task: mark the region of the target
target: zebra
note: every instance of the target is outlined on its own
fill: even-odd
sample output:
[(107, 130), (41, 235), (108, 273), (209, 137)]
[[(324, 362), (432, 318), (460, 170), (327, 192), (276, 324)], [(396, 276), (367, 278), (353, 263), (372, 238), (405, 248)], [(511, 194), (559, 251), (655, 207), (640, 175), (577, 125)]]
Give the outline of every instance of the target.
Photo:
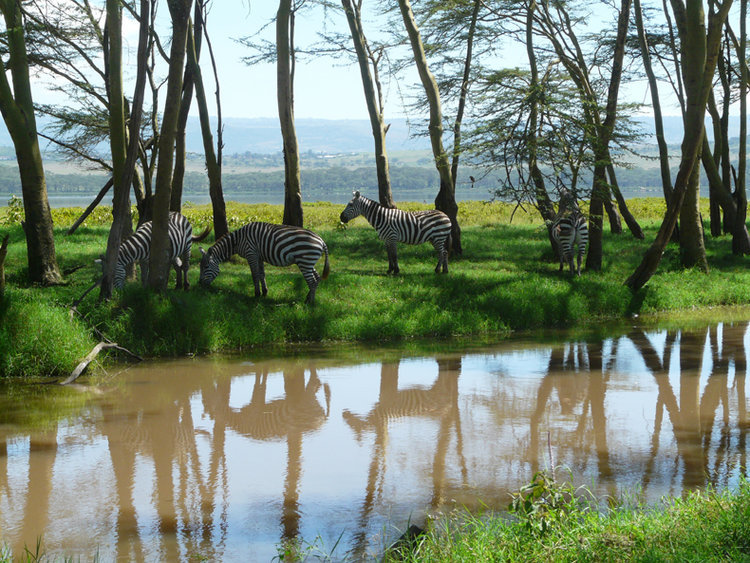
[[(576, 206), (557, 216), (552, 224), (551, 230), (553, 238), (556, 244), (556, 250), (558, 254), (560, 263), (559, 271), (562, 272), (564, 268), (564, 262), (568, 263), (572, 275), (581, 276), (581, 260), (586, 251), (588, 240), (588, 230), (585, 217)], [(577, 246), (577, 268), (574, 268), (573, 258), (574, 254), (573, 246)]]
[(398, 275), (399, 270), (397, 255), (397, 241), (409, 244), (420, 244), (429, 241), (437, 251), (438, 262), (434, 272), (448, 273), (448, 251), (450, 244), (451, 222), (446, 214), (437, 210), (406, 212), (398, 209), (385, 207), (355, 191), (352, 199), (339, 217), (344, 224), (362, 214), (376, 230), (380, 239), (385, 242), (389, 263), (388, 274)]
[[(204, 240), (211, 230), (209, 226), (198, 236), (192, 236), (192, 227), (187, 218), (176, 212), (169, 212), (168, 233), (170, 245), (170, 261), (175, 268), (177, 276), (176, 283), (176, 289), (189, 290), (188, 271), (192, 243)], [(122, 289), (125, 281), (127, 266), (136, 261), (140, 263), (142, 283), (146, 284), (148, 275), (152, 228), (152, 221), (146, 221), (135, 232), (121, 243), (114, 272), (113, 287), (117, 289)]]
[[(314, 305), (315, 293), (320, 280), (328, 277), (330, 269), (328, 249), (321, 237), (311, 231), (298, 227), (260, 222), (251, 222), (221, 237), (207, 251), (201, 248), (200, 274), (199, 283), (206, 288), (218, 276), (220, 263), (228, 260), (235, 253), (246, 259), (251, 270), (256, 297), (267, 295), (264, 262), (276, 266), (288, 266), (296, 263), (309, 288), (305, 303)], [(315, 264), (324, 253), (325, 261), (322, 277), (315, 269)]]

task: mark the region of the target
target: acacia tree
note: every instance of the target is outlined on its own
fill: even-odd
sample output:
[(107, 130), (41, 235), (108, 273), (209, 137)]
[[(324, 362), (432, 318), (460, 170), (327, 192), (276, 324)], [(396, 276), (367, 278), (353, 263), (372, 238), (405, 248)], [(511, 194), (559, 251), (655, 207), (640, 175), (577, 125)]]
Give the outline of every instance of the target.
[(292, 7), (292, 0), (280, 0), (276, 21), (277, 71), (277, 101), (283, 144), (283, 149), (285, 168), (285, 193), (283, 219), (283, 224), (303, 227), (303, 215), (301, 193), (299, 150), (294, 119), (294, 82), (295, 62), (294, 31), (296, 7)]
[(389, 164), (386, 149), (386, 133), (388, 128), (385, 124), (384, 117), (384, 105), (382, 89), (379, 73), (379, 66), (384, 50), (384, 46), (372, 48), (364, 32), (361, 12), (362, 0), (353, 3), (349, 0), (341, 0), (342, 5), (347, 19), (358, 63), (374, 140), (376, 169), (378, 183), (380, 204), (386, 207), (395, 207), (391, 188)]
[[(562, 5), (540, 4), (536, 20), (540, 31), (553, 47), (556, 54), (578, 88), (590, 137), (594, 159), (593, 182), (589, 221), (590, 240), (586, 264), (587, 269), (601, 270), (602, 255), (603, 215), (605, 204), (611, 200), (610, 185), (607, 181), (607, 167), (611, 161), (610, 146), (617, 116), (617, 102), (622, 72), (622, 64), (630, 10), (630, 0), (622, 0), (619, 12), (615, 42), (605, 104), (601, 103), (582, 48), (575, 32), (572, 17)], [(621, 194), (617, 199), (620, 210), (634, 235), (639, 238), (644, 237), (640, 228), (628, 210)]]
[(409, 0), (398, 0), (398, 3), (414, 57), (415, 62), (425, 93), (429, 107), (429, 133), (433, 155), (440, 180), (440, 186), (438, 194), (435, 200), (435, 208), (447, 214), (452, 223), (451, 234), (453, 252), (460, 255), (462, 251), (461, 240), (461, 231), (457, 216), (458, 208), (455, 198), (455, 185), (452, 177), (450, 162), (443, 146), (443, 121), (439, 89), (434, 76), (431, 72), (427, 61), (424, 47)]
[[(23, 225), (26, 238), (29, 281), (49, 285), (60, 283), (62, 278), (56, 259), (52, 219), (47, 194), (46, 181), (37, 134), (37, 129), (30, 80), (29, 59), (27, 53), (25, 25), (20, 4), (17, 0), (0, 0), (0, 8), (5, 22), (5, 38), (8, 54), (7, 62), (0, 59), (0, 110), (13, 142), (19, 169), (24, 206), (25, 220)], [(11, 81), (7, 80), (9, 71)]]
[(126, 136), (126, 119), (122, 78), (122, 6), (118, 0), (107, 0), (108, 71), (107, 75), (110, 133), (110, 142), (112, 158), (112, 177), (114, 189), (113, 210), (113, 220), (108, 239), (104, 277), (101, 285), (100, 298), (110, 298), (117, 256), (122, 238), (132, 231), (129, 193), (135, 171), (136, 160), (139, 150), (139, 133), (146, 78), (150, 27), (151, 0), (140, 0), (140, 27), (137, 60), (137, 72), (135, 88), (130, 115), (129, 128)]
[[(205, 29), (205, 5), (203, 0), (196, 0), (194, 34), (192, 29), (188, 32), (187, 56), (191, 79), (194, 85), (196, 101), (198, 105), (206, 167), (209, 181), (209, 193), (212, 204), (214, 231), (217, 238), (229, 232), (223, 193), (221, 171), (221, 138), (219, 138), (218, 149), (218, 157), (215, 149), (208, 111), (207, 99), (201, 69), (199, 63), (199, 53), (200, 35)], [(221, 131), (221, 113), (219, 109), (219, 131)]]
[(159, 146), (154, 199), (148, 285), (154, 290), (165, 291), (168, 282), (170, 246), (168, 235), (168, 223), (171, 199), (171, 187), (174, 157), (174, 141), (180, 105), (183, 73), (192, 0), (167, 0), (172, 23), (172, 41), (169, 58), (169, 67)]
[(711, 90), (721, 42), (722, 29), (731, 5), (732, 0), (725, 0), (709, 13), (707, 30), (702, 0), (670, 0), (681, 37), (681, 69), (686, 95), (682, 156), (670, 203), (657, 235), (637, 268), (624, 283), (634, 291), (644, 286), (656, 270), (677, 221), (679, 211), (689, 188), (690, 178), (694, 174), (703, 144), (705, 111)]

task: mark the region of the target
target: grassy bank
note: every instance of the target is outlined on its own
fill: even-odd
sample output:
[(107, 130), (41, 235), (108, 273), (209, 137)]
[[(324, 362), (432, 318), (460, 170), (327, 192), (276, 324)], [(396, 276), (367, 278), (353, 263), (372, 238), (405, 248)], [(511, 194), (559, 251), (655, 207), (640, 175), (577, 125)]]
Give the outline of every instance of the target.
[(494, 516), (454, 515), (431, 526), (424, 535), (403, 544), (402, 548), (386, 554), (385, 561), (430, 562), (519, 561), (746, 561), (750, 558), (750, 485), (743, 481), (736, 491), (694, 491), (681, 498), (665, 498), (660, 505), (652, 507), (637, 506), (617, 507), (601, 512), (593, 502), (573, 499), (563, 490), (562, 498), (541, 509), (541, 501), (535, 501), (537, 510), (518, 513), (518, 519)]
[[(603, 270), (574, 279), (559, 273), (542, 224), (536, 215), (517, 211), (511, 224), (512, 206), (469, 201), (460, 205), (465, 256), (451, 259), (449, 275), (434, 275), (436, 256), (429, 245), (399, 247), (401, 275), (388, 278), (386, 253), (374, 230), (360, 218), (344, 230), (337, 221), (342, 206), (320, 203), (305, 205), (305, 224), (325, 238), (331, 254), (331, 275), (318, 289), (315, 308), (305, 307), (306, 284), (296, 268), (267, 268), (269, 296), (255, 300), (248, 264), (239, 261), (226, 264), (213, 286), (207, 290), (198, 287), (198, 250), (194, 246), (191, 291), (155, 295), (132, 282), (110, 302), (99, 304), (94, 291), (77, 307), (82, 316), (70, 316), (69, 307), (100, 274), (93, 260), (105, 249), (108, 211), (101, 210), (73, 235), (64, 234), (81, 210), (55, 210), (57, 256), (67, 284), (51, 288), (27, 287), (24, 234), (10, 217), (8, 208), (0, 209), (0, 236), (9, 231), (12, 240), (5, 266), (8, 286), (0, 307), (0, 375), (58, 375), (68, 373), (99, 339), (93, 327), (128, 349), (143, 356), (250, 350), (277, 343), (305, 341), (395, 341), (417, 337), (496, 336), (516, 330), (566, 326), (639, 314), (723, 305), (750, 304), (750, 275), (745, 259), (732, 256), (729, 238), (707, 239), (711, 274), (681, 269), (676, 245), (668, 248), (656, 277), (641, 291), (633, 295), (623, 284), (653, 239), (663, 207), (659, 200), (630, 200), (632, 210), (646, 230), (646, 241), (638, 241), (627, 233), (617, 236), (605, 232)], [(281, 221), (281, 206), (231, 204), (228, 211), (232, 229), (252, 220)], [(187, 206), (184, 211), (197, 231), (210, 222), (210, 208)], [(425, 204), (407, 204), (406, 209), (428, 208)]]

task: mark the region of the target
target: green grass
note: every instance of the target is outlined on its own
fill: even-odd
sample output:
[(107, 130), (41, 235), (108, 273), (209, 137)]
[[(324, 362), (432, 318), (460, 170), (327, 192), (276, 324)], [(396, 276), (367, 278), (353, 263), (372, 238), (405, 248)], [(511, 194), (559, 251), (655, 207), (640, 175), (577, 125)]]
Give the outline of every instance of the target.
[[(569, 488), (562, 487), (565, 498), (543, 512), (520, 512), (516, 518), (494, 515), (475, 515), (457, 512), (428, 526), (427, 532), (399, 550), (386, 553), (385, 561), (429, 562), (524, 561), (645, 561), (750, 561), (750, 484), (743, 480), (735, 491), (692, 491), (681, 498), (666, 498), (657, 506), (647, 507), (640, 505), (619, 506), (601, 511), (594, 499), (575, 498)], [(545, 526), (538, 525), (543, 517), (547, 521)]]
[[(60, 375), (69, 373), (99, 339), (93, 327), (142, 357), (244, 351), (286, 342), (365, 341), (379, 342), (459, 336), (496, 338), (518, 330), (590, 324), (605, 319), (624, 319), (631, 315), (750, 303), (750, 274), (745, 259), (732, 256), (728, 237), (706, 239), (712, 271), (708, 274), (680, 267), (677, 246), (668, 247), (658, 272), (644, 289), (634, 295), (623, 285), (655, 235), (663, 203), (658, 200), (630, 200), (646, 232), (646, 241), (638, 241), (627, 233), (617, 236), (605, 232), (603, 270), (597, 273), (587, 272), (579, 279), (559, 273), (542, 224), (536, 214), (517, 210), (510, 224), (513, 206), (498, 203), (466, 202), (460, 205), (464, 256), (451, 258), (449, 275), (434, 275), (436, 256), (430, 245), (399, 246), (400, 276), (386, 276), (387, 260), (383, 243), (361, 217), (346, 229), (337, 222), (342, 206), (325, 203), (305, 204), (305, 224), (324, 237), (331, 253), (331, 276), (319, 285), (314, 308), (304, 305), (307, 288), (297, 268), (267, 268), (268, 297), (256, 300), (248, 265), (239, 259), (223, 265), (222, 272), (209, 290), (198, 287), (198, 250), (194, 246), (191, 291), (156, 295), (132, 281), (108, 303), (98, 303), (95, 290), (77, 307), (83, 317), (70, 318), (69, 307), (99, 277), (99, 267), (92, 262), (106, 247), (108, 213), (101, 211), (70, 237), (64, 233), (81, 209), (54, 209), (58, 263), (65, 274), (65, 285), (49, 288), (29, 287), (26, 280), (25, 242), (21, 228), (9, 221), (8, 208), (0, 208), (0, 237), (9, 232), (12, 240), (6, 262), (7, 290), (0, 304), (0, 375)], [(282, 206), (229, 204), (228, 212), (232, 229), (251, 220), (281, 221)], [(210, 222), (209, 206), (186, 206), (184, 211), (198, 231)], [(405, 209), (424, 209), (426, 205), (404, 204)]]

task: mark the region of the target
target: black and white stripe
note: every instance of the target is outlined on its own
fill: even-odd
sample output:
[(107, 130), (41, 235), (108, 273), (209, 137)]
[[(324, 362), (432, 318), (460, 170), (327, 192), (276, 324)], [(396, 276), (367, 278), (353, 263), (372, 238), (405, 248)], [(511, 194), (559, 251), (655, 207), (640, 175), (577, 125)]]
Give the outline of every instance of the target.
[[(276, 266), (286, 266), (297, 264), (309, 288), (306, 302), (310, 304), (314, 303), (316, 289), (321, 279), (327, 278), (329, 271), (329, 263), (328, 248), (320, 236), (303, 228), (259, 222), (252, 222), (222, 237), (207, 251), (201, 250), (203, 255), (200, 264), (200, 283), (206, 287), (218, 276), (220, 263), (226, 261), (235, 253), (246, 259), (251, 270), (256, 296), (267, 295), (264, 262)], [(315, 263), (325, 253), (325, 262), (322, 277), (315, 269)]]
[(438, 254), (438, 263), (434, 271), (448, 273), (448, 253), (451, 229), (451, 221), (445, 213), (437, 210), (406, 212), (398, 209), (385, 207), (374, 201), (361, 195), (358, 190), (341, 214), (340, 219), (344, 224), (362, 214), (377, 231), (380, 239), (385, 242), (389, 263), (388, 273), (399, 274), (397, 255), (397, 242), (411, 244), (432, 243)]
[[(176, 212), (170, 212), (168, 226), (168, 235), (170, 247), (170, 261), (173, 265), (177, 273), (176, 289), (189, 289), (188, 272), (192, 243), (204, 239), (208, 234), (210, 227), (196, 237), (192, 237), (192, 227), (187, 218)], [(142, 282), (145, 286), (148, 275), (152, 228), (152, 221), (144, 222), (130, 237), (121, 243), (115, 267), (113, 285), (116, 289), (121, 289), (124, 285), (127, 267), (134, 262), (140, 262)]]
[[(586, 219), (582, 213), (576, 208), (556, 217), (551, 228), (552, 236), (555, 241), (560, 262), (560, 266), (559, 271), (563, 271), (564, 263), (568, 263), (572, 275), (576, 275), (580, 276), (582, 258), (586, 251), (588, 240), (588, 231)], [(577, 257), (577, 268), (574, 268), (574, 263), (573, 259), (574, 253)], [(574, 252), (574, 246), (577, 247), (577, 252)]]

